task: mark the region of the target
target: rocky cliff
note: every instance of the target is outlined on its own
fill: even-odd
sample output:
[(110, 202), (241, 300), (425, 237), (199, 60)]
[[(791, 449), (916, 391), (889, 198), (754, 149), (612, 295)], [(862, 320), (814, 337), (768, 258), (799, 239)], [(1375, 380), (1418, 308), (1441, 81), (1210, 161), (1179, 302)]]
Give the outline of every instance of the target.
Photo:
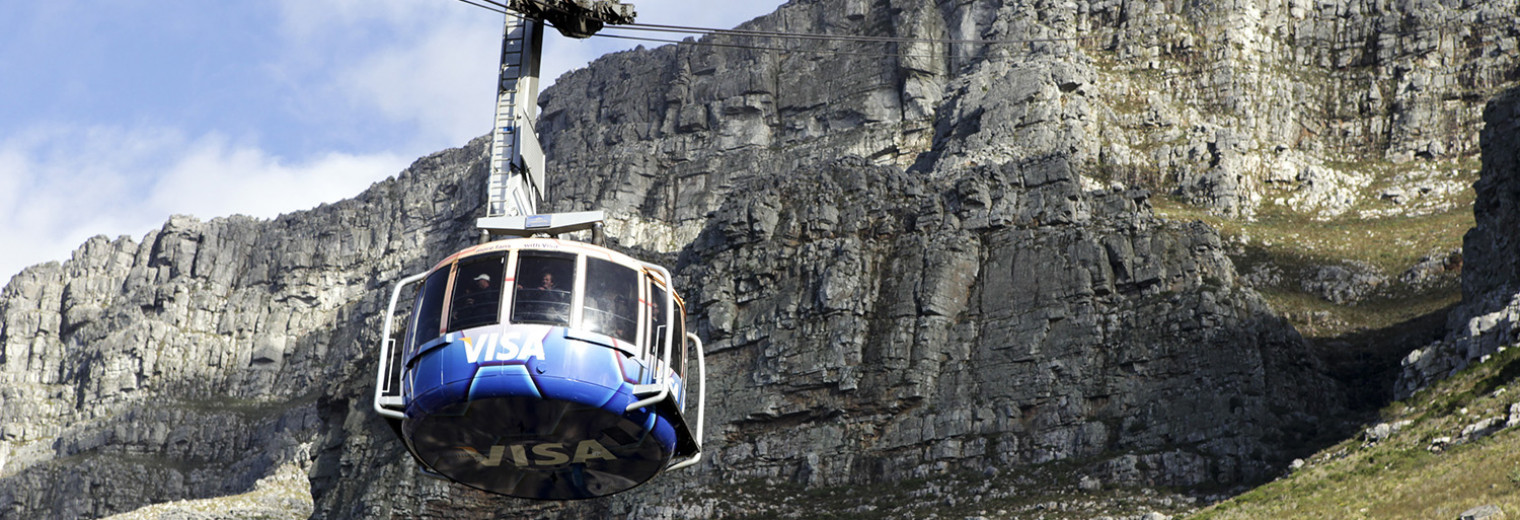
[(369, 406), (379, 326), (389, 285), (473, 240), (485, 171), (483, 142), (435, 154), (351, 200), (271, 220), (176, 218), (142, 240), (93, 238), (68, 262), (28, 268), (0, 296), (0, 517), (104, 516), (154, 504), (261, 490), (293, 470), (308, 477), (311, 495), (265, 494), (243, 513), (212, 511), (206, 517), (293, 513), (327, 518), (545, 516), (689, 518), (783, 513), (819, 493), (913, 498), (857, 511), (926, 517), (929, 511), (1083, 488), (1168, 486), (1208, 493), (1260, 481), (1342, 429), (1348, 389), (1328, 376), (1302, 338), (1238, 277), (1218, 234), (1204, 225), (1156, 218), (1151, 193), (1174, 193), (1221, 214), (1248, 216), (1269, 204), (1318, 214), (1352, 211), (1368, 164), (1408, 164), (1383, 188), (1407, 190), (1368, 211), (1416, 212), (1451, 203), (1445, 158), (1475, 154), (1478, 109), (1494, 86), (1516, 79), (1514, 2), (1075, 2), (795, 0), (746, 29), (996, 41), (992, 43), (707, 40), (788, 51), (681, 45), (616, 54), (560, 79), (544, 96), (542, 122), (556, 210), (607, 208), (617, 248), (673, 266), (708, 349), (713, 404), (704, 463), (612, 499), (570, 504), (532, 504), (493, 497), (423, 477)]
[(1022, 157), (1069, 154), (1086, 187), (1119, 182), (1181, 196), (1222, 213), (1250, 216), (1264, 205), (1327, 215), (1407, 214), (1444, 208), (1469, 179), (1455, 178), (1442, 160), (1476, 155), (1483, 103), (1502, 86), (1520, 78), (1516, 5), (1513, 1), (1254, 0), (1195, 2), (1098, 0), (1066, 2), (973, 1), (945, 2), (841, 0), (794, 2), (744, 27), (751, 30), (939, 38), (962, 43), (836, 41), (802, 44), (751, 37), (709, 37), (713, 43), (799, 49), (783, 52), (685, 46), (622, 54), (565, 77), (543, 100), (552, 156), (570, 171), (595, 170), (603, 175), (557, 178), (558, 186), (581, 204), (641, 206), (646, 213), (680, 221), (710, 211), (735, 178), (784, 170), (801, 161), (847, 153), (885, 164), (913, 165), (924, 174), (972, 163), (1001, 164)]
[(1463, 303), (1448, 316), (1450, 334), (1441, 341), (1412, 352), (1403, 360), (1404, 369), (1399, 388), (1401, 395), (1407, 395), (1520, 341), (1520, 262), (1520, 246), (1514, 231), (1520, 228), (1520, 89), (1512, 89), (1491, 100), (1487, 108), (1481, 139), (1484, 152), (1481, 178), (1475, 185), (1477, 200), (1473, 209), (1477, 225), (1464, 236)]
[(476, 183), (459, 184), (482, 166), (478, 148), (441, 153), (418, 162), (411, 170), (348, 201), (267, 221), (235, 218), (205, 222), (178, 216), (141, 240), (95, 238), (84, 244), (69, 262), (31, 267), (11, 280), (0, 298), (0, 346), (3, 484), (0, 493), (0, 517), (97, 517), (157, 502), (242, 493), (288, 464), (307, 470), (322, 451), (330, 421), (345, 414), (373, 362), (373, 329), (385, 284), (401, 273), (427, 269), (435, 251), (461, 246), (481, 192)]

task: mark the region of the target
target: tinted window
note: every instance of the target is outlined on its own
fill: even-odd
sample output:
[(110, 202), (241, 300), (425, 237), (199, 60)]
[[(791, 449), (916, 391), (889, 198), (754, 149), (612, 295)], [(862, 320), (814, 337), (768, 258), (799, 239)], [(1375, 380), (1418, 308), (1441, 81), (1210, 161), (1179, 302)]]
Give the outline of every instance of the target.
[(450, 272), (449, 268), (442, 268), (430, 275), (426, 280), (419, 294), (417, 303), (414, 307), (416, 315), (413, 338), (412, 349), (441, 336), (442, 309)]
[(575, 254), (532, 251), (524, 251), (519, 254), (512, 318), (513, 323), (541, 323), (568, 326), (569, 324), (575, 273)]
[(403, 341), (398, 344), (397, 351), (405, 351), (407, 356), (410, 356), (412, 347), (417, 344), (415, 342), (416, 332), (417, 312), (421, 307), (421, 303), (424, 293), (422, 285), (418, 285), (414, 290), (414, 297), (409, 310), (407, 314), (400, 319), (397, 323), (404, 324), (405, 328), (405, 336)]
[(501, 283), (504, 272), (504, 255), (490, 255), (492, 256), (470, 258), (461, 262), (458, 267), (450, 305), (448, 331), (454, 331), (497, 323), (499, 306), (501, 298)]
[(587, 258), (586, 293), (582, 327), (590, 331), (603, 334), (634, 343), (637, 337), (638, 299), (638, 273), (631, 269), (606, 260)]
[(651, 312), (650, 327), (650, 351), (655, 352), (657, 357), (662, 360), (664, 359), (664, 347), (667, 325), (665, 302), (667, 297), (666, 291), (660, 286), (650, 283), (651, 298), (649, 306)]
[(684, 328), (684, 310), (678, 302), (675, 306), (677, 314), (674, 321), (677, 336), (674, 339), (674, 344), (675, 350), (672, 357), (672, 365), (678, 374), (685, 374), (684, 368), (685, 364), (687, 344), (687, 340)]

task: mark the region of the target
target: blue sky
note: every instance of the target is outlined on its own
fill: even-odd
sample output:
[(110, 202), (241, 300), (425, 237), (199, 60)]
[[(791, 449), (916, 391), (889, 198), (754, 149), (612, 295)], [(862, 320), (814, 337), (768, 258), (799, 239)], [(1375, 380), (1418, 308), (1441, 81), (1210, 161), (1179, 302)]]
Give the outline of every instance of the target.
[[(502, 15), (452, 0), (267, 0), (258, 2), (189, 0), (52, 0), (0, 3), (0, 284), (28, 265), (66, 258), (86, 239), (94, 235), (141, 237), (175, 213), (207, 219), (236, 213), (265, 218), (354, 196), (372, 183), (394, 175), (419, 156), (463, 143), (490, 130)], [(641, 23), (729, 27), (776, 9), (782, 0), (716, 3), (702, 0), (633, 0)], [(638, 43), (613, 39), (567, 40), (550, 30), (544, 48), (544, 83), (603, 54), (632, 47)]]

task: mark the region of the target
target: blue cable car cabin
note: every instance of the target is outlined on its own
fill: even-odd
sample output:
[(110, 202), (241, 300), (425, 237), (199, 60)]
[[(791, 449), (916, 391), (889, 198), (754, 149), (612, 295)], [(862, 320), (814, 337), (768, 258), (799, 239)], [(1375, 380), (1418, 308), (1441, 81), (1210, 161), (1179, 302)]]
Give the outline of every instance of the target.
[[(515, 497), (559, 500), (593, 498), (628, 490), (664, 471), (692, 465), (700, 459), (704, 388), (699, 387), (695, 427), (685, 419), (688, 341), (694, 345), (698, 370), (702, 370), (701, 341), (684, 330), (684, 303), (671, 289), (671, 275), (665, 269), (598, 246), (549, 238), (518, 238), (487, 243), (460, 251), (424, 273), (401, 280), (393, 292), (385, 323), (374, 406), (395, 427), (420, 465), (427, 471), (474, 488)], [(392, 318), (403, 288), (420, 282), (404, 334), (392, 335)]]

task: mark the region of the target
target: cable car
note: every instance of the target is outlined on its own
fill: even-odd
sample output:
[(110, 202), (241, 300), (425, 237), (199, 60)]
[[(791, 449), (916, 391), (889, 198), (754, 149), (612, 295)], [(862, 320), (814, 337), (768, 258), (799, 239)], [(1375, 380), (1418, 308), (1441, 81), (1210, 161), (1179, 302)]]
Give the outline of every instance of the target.
[[(373, 409), (392, 423), (423, 470), (477, 489), (521, 498), (565, 500), (601, 497), (630, 489), (665, 471), (690, 466), (700, 460), (705, 386), (698, 384), (695, 423), (686, 420), (688, 370), (691, 361), (704, 376), (701, 340), (685, 331), (683, 302), (673, 289), (672, 277), (666, 269), (593, 244), (543, 237), (497, 240), (458, 251), (426, 272), (401, 280), (393, 290), (385, 319)], [(404, 288), (419, 283), (404, 330), (393, 334), (393, 318)]]
[[(452, 254), (427, 271), (401, 280), (392, 292), (383, 325), (373, 407), (392, 426), (425, 472), (482, 490), (520, 498), (562, 500), (602, 497), (636, 487), (663, 472), (692, 465), (700, 461), (705, 394), (702, 344), (685, 330), (684, 303), (675, 292), (669, 270), (599, 246), (556, 238), (560, 233), (590, 230), (600, 237), (601, 211), (536, 215), (544, 184), (544, 156), (533, 127), (543, 21), (545, 17), (589, 35), (606, 24), (631, 23), (633, 7), (613, 0), (513, 0), (507, 7), (484, 219), (476, 221), (485, 242)], [(396, 309), (405, 288), (418, 285), (403, 332), (393, 334)], [(686, 421), (687, 381), (697, 380), (696, 422)], [(688, 377), (688, 346), (694, 347), (697, 378)], [(525, 237), (490, 241), (497, 233)]]

